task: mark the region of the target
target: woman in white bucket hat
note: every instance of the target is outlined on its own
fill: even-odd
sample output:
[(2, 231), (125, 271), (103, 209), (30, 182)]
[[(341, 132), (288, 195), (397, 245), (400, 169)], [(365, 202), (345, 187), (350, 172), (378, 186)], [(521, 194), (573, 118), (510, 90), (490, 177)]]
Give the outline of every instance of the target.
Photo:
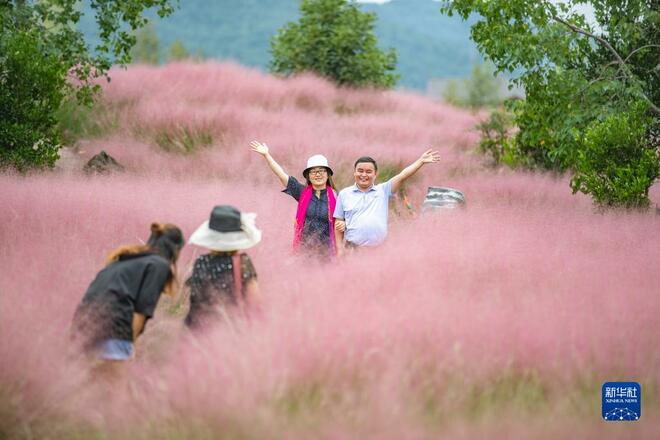
[(301, 251), (325, 259), (330, 259), (336, 255), (336, 247), (334, 231), (334, 211), (336, 203), (336, 195), (334, 183), (332, 179), (333, 172), (325, 156), (318, 154), (310, 157), (302, 174), (306, 181), (306, 185), (299, 182), (295, 177), (288, 175), (270, 154), (268, 146), (264, 143), (252, 141), (250, 145), (252, 150), (263, 156), (271, 169), (285, 187), (283, 192), (292, 196), (298, 203), (294, 226), (293, 251), (297, 252)]
[(198, 227), (189, 239), (189, 243), (208, 249), (210, 253), (201, 256), (196, 259), (192, 274), (185, 283), (190, 289), (190, 309), (184, 323), (191, 329), (199, 329), (237, 310), (241, 313), (248, 312), (247, 307), (252, 308), (258, 305), (259, 292), (256, 271), (248, 255), (242, 252), (261, 241), (261, 231), (255, 227), (256, 213), (242, 213), (232, 206), (220, 205), (214, 207), (208, 220)]

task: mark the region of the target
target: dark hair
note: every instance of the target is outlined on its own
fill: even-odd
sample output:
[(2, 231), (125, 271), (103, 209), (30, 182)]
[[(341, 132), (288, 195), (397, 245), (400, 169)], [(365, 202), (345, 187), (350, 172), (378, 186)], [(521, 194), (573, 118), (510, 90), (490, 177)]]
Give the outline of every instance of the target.
[(180, 251), (184, 244), (184, 239), (182, 231), (176, 226), (172, 224), (163, 224), (155, 222), (151, 224), (151, 234), (146, 244), (140, 244), (124, 245), (117, 248), (110, 252), (106, 259), (106, 264), (109, 265), (120, 260), (123, 256), (130, 255), (135, 255), (147, 253), (154, 253), (159, 255), (171, 262), (171, 268), (170, 275), (163, 289), (164, 294), (173, 295), (177, 283), (177, 279), (174, 267)]
[(368, 156), (363, 156), (356, 160), (354, 164), (354, 169), (356, 168), (359, 163), (372, 163), (374, 166), (375, 172), (376, 170), (377, 172), (378, 168), (376, 161), (372, 158)]
[(152, 223), (150, 236), (146, 244), (134, 244), (124, 245), (117, 248), (110, 252), (106, 259), (106, 264), (111, 264), (119, 260), (122, 256), (146, 253), (155, 253), (174, 263), (178, 256), (180, 250), (184, 244), (184, 238), (180, 229), (176, 225), (168, 224)]
[(170, 224), (152, 223), (151, 228), (151, 234), (146, 244), (156, 253), (170, 261), (175, 262), (184, 243), (184, 239), (182, 231), (177, 226)]

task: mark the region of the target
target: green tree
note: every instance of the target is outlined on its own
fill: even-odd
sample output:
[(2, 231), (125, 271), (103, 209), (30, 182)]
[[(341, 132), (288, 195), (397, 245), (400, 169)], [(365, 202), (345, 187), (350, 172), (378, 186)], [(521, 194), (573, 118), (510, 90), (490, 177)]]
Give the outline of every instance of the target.
[(502, 103), (502, 97), (500, 93), (500, 78), (495, 76), (494, 71), (494, 66), (490, 63), (483, 63), (481, 64), (475, 64), (472, 69), (471, 75), (466, 78), (464, 82), (464, 87), (467, 92), (466, 105), (472, 108), (477, 108), (491, 106), (495, 106)]
[(105, 75), (113, 63), (124, 65), (130, 61), (130, 49), (135, 43), (135, 36), (131, 33), (148, 22), (142, 13), (153, 7), (162, 18), (174, 11), (169, 0), (90, 0), (99, 30), (100, 42), (92, 51), (88, 50), (82, 35), (76, 28), (82, 14), (77, 0), (0, 0), (0, 169), (12, 168), (23, 171), (33, 168), (51, 167), (57, 160), (61, 142), (57, 127), (56, 113), (66, 95), (73, 94), (80, 103), (91, 105), (100, 87), (95, 80)]
[(169, 49), (168, 60), (171, 61), (179, 61), (188, 59), (192, 58), (191, 55), (184, 45), (180, 40), (175, 40), (171, 45)]
[(594, 121), (588, 128), (584, 136), (584, 147), (578, 153), (574, 178), (571, 182), (574, 192), (580, 191), (591, 194), (598, 204), (604, 206), (620, 206), (628, 208), (645, 208), (649, 205), (648, 192), (651, 185), (660, 175), (660, 150), (651, 144), (649, 133), (644, 129), (649, 126), (643, 107), (627, 113), (618, 113), (612, 114), (602, 121)]
[(137, 63), (152, 64), (156, 65), (160, 63), (160, 42), (154, 26), (152, 22), (148, 22), (135, 33), (136, 40), (134, 45), (131, 50), (131, 61)]
[(474, 109), (501, 105), (503, 100), (500, 91), (502, 82), (501, 78), (495, 75), (495, 70), (492, 63), (487, 63), (474, 64), (470, 75), (460, 80), (448, 80), (443, 91), (443, 99), (447, 102), (451, 104)]
[(301, 16), (298, 22), (288, 24), (277, 33), (271, 41), (272, 60), (269, 67), (272, 72), (287, 75), (308, 71), (313, 71), (340, 84), (360, 87), (365, 86), (373, 86), (387, 88), (394, 86), (399, 76), (394, 73), (396, 66), (396, 55), (395, 50), (383, 51), (378, 48), (374, 30), (375, 14), (361, 11), (353, 1), (343, 0), (302, 0), (300, 7)]
[(32, 29), (20, 29), (4, 9), (0, 9), (1, 27), (12, 31), (0, 33), (0, 143), (2, 148), (0, 152), (0, 169), (11, 167), (23, 171), (33, 166), (46, 166), (54, 162), (58, 157), (59, 141), (54, 113), (58, 109), (63, 96), (66, 71), (54, 54), (50, 54), (39, 45), (39, 34)]
[(446, 81), (446, 82), (442, 91), (442, 97), (445, 102), (457, 106), (463, 105), (463, 99), (461, 96), (459, 80), (455, 79), (450, 79)]
[(479, 151), (492, 157), (494, 165), (499, 165), (503, 163), (511, 167), (521, 166), (520, 159), (516, 147), (515, 141), (511, 139), (512, 123), (512, 114), (503, 108), (493, 110), (488, 119), (478, 124), (476, 128), (480, 131), (481, 137), (479, 144)]
[[(641, 129), (649, 139), (647, 143), (627, 138), (632, 144), (628, 147), (642, 151), (655, 139), (649, 135), (658, 124), (660, 92), (660, 75), (657, 62), (660, 51), (660, 12), (657, 7), (657, 0), (592, 0), (541, 1), (518, 0), (454, 0), (443, 5), (443, 12), (460, 14), (463, 18), (476, 17), (470, 32), (478, 47), (495, 65), (498, 70), (512, 74), (512, 82), (524, 88), (526, 98), (510, 103), (518, 130), (515, 136), (515, 150), (521, 157), (517, 162), (555, 171), (575, 170), (579, 159), (589, 147), (589, 140), (614, 134), (598, 123), (608, 121), (608, 126), (620, 123), (624, 115), (636, 113), (641, 106), (650, 117), (634, 119), (645, 125)], [(592, 186), (573, 181), (573, 188), (594, 196), (596, 204), (610, 199), (614, 205), (629, 206), (628, 202), (613, 194), (617, 189), (614, 185), (605, 191), (613, 191), (611, 198), (595, 196)], [(641, 154), (624, 154), (618, 149), (611, 149), (609, 153), (617, 155), (616, 166), (628, 169), (647, 166), (637, 159)], [(591, 25), (580, 11), (579, 5), (589, 3), (594, 8), (596, 23)], [(632, 201), (645, 196), (647, 189), (639, 187), (637, 195), (626, 191)], [(581, 173), (588, 172), (584, 166), (598, 167), (595, 163), (581, 160)], [(608, 159), (602, 155), (590, 154), (592, 158)], [(587, 136), (588, 129), (602, 134)], [(614, 145), (622, 139), (610, 139)]]

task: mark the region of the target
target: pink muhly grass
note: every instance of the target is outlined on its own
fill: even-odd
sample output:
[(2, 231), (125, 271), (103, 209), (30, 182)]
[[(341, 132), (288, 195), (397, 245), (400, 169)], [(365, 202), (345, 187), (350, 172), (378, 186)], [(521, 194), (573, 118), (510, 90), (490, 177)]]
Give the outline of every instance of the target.
[[(639, 213), (595, 213), (587, 197), (570, 195), (567, 178), (488, 170), (477, 157), (464, 152), (474, 116), (409, 95), (337, 89), (314, 77), (279, 80), (234, 65), (178, 64), (163, 68), (140, 67), (116, 73), (106, 95), (108, 100), (135, 99), (121, 128), (107, 138), (80, 142), (83, 158), (105, 149), (129, 169), (122, 175), (87, 177), (75, 172), (23, 177), (0, 175), (0, 257), (0, 328), (7, 337), (0, 339), (0, 395), (10, 395), (20, 423), (60, 416), (106, 428), (118, 438), (138, 434), (143, 419), (203, 427), (220, 432), (234, 429), (255, 437), (278, 431), (302, 439), (317, 431), (338, 438), (365, 436), (428, 438), (437, 430), (467, 437), (479, 436), (482, 425), (471, 424), (471, 401), (464, 394), (451, 398), (459, 389), (502, 389), (505, 394), (518, 386), (542, 396), (501, 410), (513, 414), (511, 421), (485, 423), (484, 432), (534, 436), (556, 412), (565, 417), (563, 394), (583, 381), (596, 388), (606, 380), (638, 380), (651, 389), (659, 382), (658, 334), (660, 241), (658, 216)], [(223, 202), (257, 214), (264, 241), (248, 251), (257, 269), (264, 305), (261, 319), (217, 327), (195, 340), (182, 327), (183, 313), (171, 311), (177, 300), (165, 300), (137, 345), (138, 359), (129, 368), (133, 376), (127, 389), (117, 387), (109, 397), (105, 388), (87, 384), (82, 366), (68, 359), (68, 327), (75, 307), (111, 248), (147, 239), (150, 221), (175, 222), (188, 237), (208, 215), (212, 206)], [(401, 169), (435, 140), (444, 160), (424, 167), (405, 187), (415, 215), (394, 199), (388, 241), (379, 248), (356, 253), (336, 264), (320, 265), (290, 256), (296, 202), (284, 193), (262, 159), (246, 146), (251, 138), (265, 140), (287, 172), (299, 178), (309, 154), (326, 154), (339, 178), (350, 184), (353, 160), (369, 152), (382, 164)], [(216, 132), (215, 118), (225, 115), (229, 138), (187, 155), (161, 152), (149, 137), (150, 131), (185, 126)], [(466, 194), (466, 208), (432, 215), (419, 215), (426, 186), (453, 186)], [(182, 282), (202, 249), (186, 246), (177, 267)], [(588, 435), (602, 431), (599, 426), (570, 418), (564, 424)], [(336, 102), (359, 110), (349, 115), (335, 112)], [(528, 428), (524, 418), (538, 408), (551, 408), (539, 414)], [(633, 429), (657, 434), (658, 422)], [(306, 108), (292, 96), (307, 96)], [(644, 419), (658, 411), (650, 404)], [(565, 399), (585, 397), (577, 391)], [(135, 409), (128, 419), (123, 408)]]
[[(305, 157), (320, 153), (326, 155), (333, 164), (347, 169), (359, 155), (370, 154), (383, 163), (389, 162), (399, 165), (412, 161), (428, 147), (438, 148), (448, 159), (456, 156), (456, 148), (462, 149), (477, 139), (473, 129), (478, 117), (443, 105), (429, 102), (420, 97), (391, 92), (365, 91), (335, 88), (326, 81), (310, 76), (287, 79), (278, 79), (233, 65), (208, 62), (203, 64), (176, 64), (161, 68), (138, 66), (125, 71), (112, 70), (112, 82), (104, 85), (104, 99), (110, 106), (122, 105), (119, 134), (125, 149), (113, 148), (119, 162), (131, 162), (136, 148), (151, 156), (159, 156), (149, 145), (158, 149), (156, 142), (159, 134), (180, 135), (185, 129), (194, 136), (208, 135), (213, 139), (209, 147), (198, 146), (205, 158), (193, 161), (198, 165), (211, 162), (214, 169), (228, 172), (240, 163), (242, 168), (256, 160), (248, 151), (248, 141), (258, 138), (272, 146), (274, 156), (292, 172), (303, 167)], [(153, 172), (180, 175), (180, 160), (172, 161), (140, 161)], [(86, 145), (86, 157), (114, 142), (112, 138), (92, 141)], [(200, 175), (208, 176), (207, 170), (199, 170)], [(186, 174), (198, 174), (187, 169)]]
[[(229, 186), (220, 181), (192, 182), (125, 176), (92, 179), (54, 176), (23, 179), (3, 177), (4, 216), (2, 290), (12, 294), (3, 296), (4, 333), (15, 335), (3, 344), (3, 382), (10, 385), (26, 377), (36, 390), (24, 395), (27, 400), (44, 392), (75, 396), (75, 385), (63, 365), (67, 324), (87, 284), (101, 266), (104, 254), (113, 247), (146, 238), (148, 221), (163, 220), (180, 224), (187, 236), (205, 219), (212, 204), (228, 202), (259, 214), (258, 223), (264, 231), (264, 242), (248, 252), (255, 261), (266, 303), (265, 317), (239, 332), (220, 327), (195, 344), (187, 344), (173, 318), (160, 311), (141, 343), (167, 350), (150, 365), (135, 368), (146, 393), (144, 411), (155, 414), (207, 414), (209, 410), (241, 413), (287, 396), (288, 390), (304, 383), (350, 391), (356, 382), (365, 389), (355, 398), (368, 404), (362, 417), (397, 413), (392, 405), (407, 407), (402, 397), (424, 370), (441, 388), (442, 378), (459, 372), (472, 380), (513, 371), (537, 370), (546, 378), (594, 374), (603, 381), (620, 372), (657, 381), (657, 296), (653, 293), (660, 280), (654, 264), (660, 247), (649, 231), (657, 228), (657, 218), (643, 215), (601, 215), (592, 213), (589, 205), (552, 204), (530, 197), (518, 207), (514, 198), (500, 205), (495, 198), (478, 199), (464, 210), (413, 219), (393, 219), (389, 241), (381, 249), (354, 255), (335, 267), (306, 266), (288, 256), (295, 203), (277, 192), (277, 185), (251, 187), (245, 183)], [(553, 185), (533, 176), (511, 178), (532, 192)], [(189, 247), (182, 256), (178, 269), (185, 275), (194, 255), (204, 251)], [(471, 183), (474, 193), (492, 191), (489, 178)], [(68, 404), (82, 405), (85, 399), (72, 397)], [(410, 386), (396, 382), (410, 376)], [(46, 355), (53, 363), (37, 362)], [(155, 336), (174, 340), (157, 342)]]

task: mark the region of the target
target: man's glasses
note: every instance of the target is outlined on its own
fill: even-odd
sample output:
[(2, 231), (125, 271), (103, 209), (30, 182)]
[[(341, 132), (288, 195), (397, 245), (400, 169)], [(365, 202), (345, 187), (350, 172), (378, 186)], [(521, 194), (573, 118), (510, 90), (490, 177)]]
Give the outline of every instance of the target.
[(308, 174), (311, 175), (322, 175), (328, 172), (327, 171), (325, 168), (319, 168), (317, 169), (313, 169), (309, 170)]

